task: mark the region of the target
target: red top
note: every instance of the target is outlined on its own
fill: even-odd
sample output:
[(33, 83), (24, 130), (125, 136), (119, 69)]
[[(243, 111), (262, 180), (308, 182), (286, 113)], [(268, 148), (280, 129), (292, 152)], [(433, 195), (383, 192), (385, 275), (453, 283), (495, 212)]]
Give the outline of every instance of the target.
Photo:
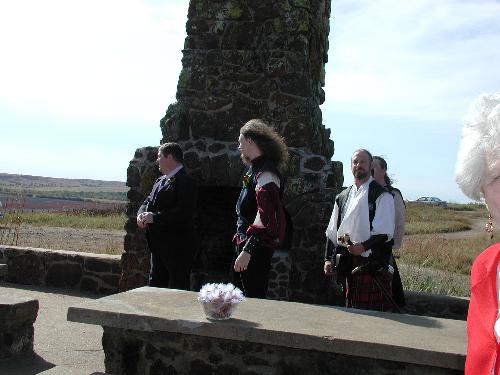
[(257, 208), (262, 224), (251, 224), (247, 230), (247, 235), (257, 235), (261, 240), (263, 245), (272, 249), (279, 247), (283, 242), (285, 234), (285, 226), (286, 222), (285, 215), (280, 199), (280, 194), (279, 187), (274, 183), (268, 183), (263, 186), (257, 188), (256, 193)]
[(491, 375), (494, 365), (494, 375), (500, 374), (500, 358), (496, 359), (500, 352), (500, 346), (497, 342), (494, 332), (494, 327), (498, 314), (498, 294), (496, 282), (497, 278), (497, 267), (500, 260), (500, 242), (489, 247), (480, 254), (475, 260), (471, 270), (470, 293), (471, 294), (467, 319), (467, 328), (468, 344), (466, 361), (465, 366), (465, 375)]

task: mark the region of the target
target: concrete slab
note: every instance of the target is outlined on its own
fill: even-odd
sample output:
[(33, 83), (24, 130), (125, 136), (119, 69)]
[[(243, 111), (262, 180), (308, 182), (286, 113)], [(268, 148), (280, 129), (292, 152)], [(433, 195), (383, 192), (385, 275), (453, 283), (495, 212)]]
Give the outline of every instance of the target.
[(39, 313), (35, 323), (34, 354), (0, 361), (0, 375), (25, 375), (38, 374), (43, 371), (50, 369), (56, 366), (61, 366), (67, 370), (64, 374), (71, 374), (77, 370), (85, 371), (87, 375), (96, 372), (104, 372), (104, 355), (101, 342), (102, 336), (102, 328), (94, 325), (78, 324), (65, 320), (68, 306), (91, 301), (100, 296), (57, 288), (30, 286), (0, 282), (0, 295), (5, 295), (15, 298), (37, 299), (39, 303)]
[(239, 305), (234, 317), (226, 321), (208, 321), (197, 301), (197, 293), (155, 288), (143, 287), (134, 290), (83, 303), (68, 309), (68, 320), (111, 327), (143, 331), (164, 331), (283, 346), (287, 347), (322, 351), (462, 370), (464, 366), (466, 350), (466, 330), (464, 321), (360, 310), (249, 298)]

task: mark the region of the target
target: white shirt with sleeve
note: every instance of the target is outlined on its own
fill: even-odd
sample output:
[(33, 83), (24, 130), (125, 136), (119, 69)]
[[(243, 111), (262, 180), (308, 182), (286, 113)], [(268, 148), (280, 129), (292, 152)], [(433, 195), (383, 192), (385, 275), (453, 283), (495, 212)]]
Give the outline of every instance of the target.
[[(337, 238), (345, 234), (349, 234), (351, 240), (355, 243), (363, 242), (367, 240), (373, 235), (386, 234), (389, 242), (393, 238), (395, 225), (394, 221), (395, 217), (394, 200), (392, 195), (387, 192), (381, 194), (375, 202), (376, 207), (375, 214), (372, 224), (372, 230), (370, 230), (368, 199), (368, 191), (369, 185), (373, 179), (371, 176), (367, 181), (358, 188), (354, 184), (351, 188), (347, 199), (345, 215), (337, 231), (337, 221), (339, 208), (336, 202), (326, 231), (326, 235), (336, 246), (338, 245)], [(367, 249), (361, 256), (367, 256), (371, 254), (371, 250)]]
[(394, 196), (395, 218), (394, 241), (393, 249), (398, 249), (401, 247), (403, 238), (405, 233), (405, 207), (402, 196), (397, 190), (393, 190)]

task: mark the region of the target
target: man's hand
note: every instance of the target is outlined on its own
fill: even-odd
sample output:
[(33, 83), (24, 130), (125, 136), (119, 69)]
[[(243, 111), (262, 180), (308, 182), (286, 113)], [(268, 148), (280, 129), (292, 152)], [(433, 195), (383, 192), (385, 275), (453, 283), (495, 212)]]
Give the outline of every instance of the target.
[(362, 254), (365, 250), (363, 244), (361, 243), (355, 243), (351, 245), (349, 245), (347, 246), (347, 250), (353, 255), (358, 256)]
[(324, 266), (324, 271), (325, 275), (332, 275), (333, 273), (333, 265), (331, 261), (325, 261)]
[(248, 266), (251, 256), (251, 254), (245, 251), (241, 251), (241, 252), (237, 258), (234, 265), (234, 271), (237, 272), (242, 272), (246, 270)]
[(148, 223), (153, 223), (153, 213), (151, 212), (143, 212), (137, 216), (137, 225), (140, 227), (138, 228), (144, 229)]

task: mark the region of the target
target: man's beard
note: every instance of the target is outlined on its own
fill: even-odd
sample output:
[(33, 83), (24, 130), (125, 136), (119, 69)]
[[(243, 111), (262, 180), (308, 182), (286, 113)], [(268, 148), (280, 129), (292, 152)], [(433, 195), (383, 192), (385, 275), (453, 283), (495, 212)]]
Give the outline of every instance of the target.
[(368, 177), (369, 176), (369, 172), (365, 171), (361, 171), (359, 170), (354, 173), (354, 177), (359, 180), (362, 180)]

